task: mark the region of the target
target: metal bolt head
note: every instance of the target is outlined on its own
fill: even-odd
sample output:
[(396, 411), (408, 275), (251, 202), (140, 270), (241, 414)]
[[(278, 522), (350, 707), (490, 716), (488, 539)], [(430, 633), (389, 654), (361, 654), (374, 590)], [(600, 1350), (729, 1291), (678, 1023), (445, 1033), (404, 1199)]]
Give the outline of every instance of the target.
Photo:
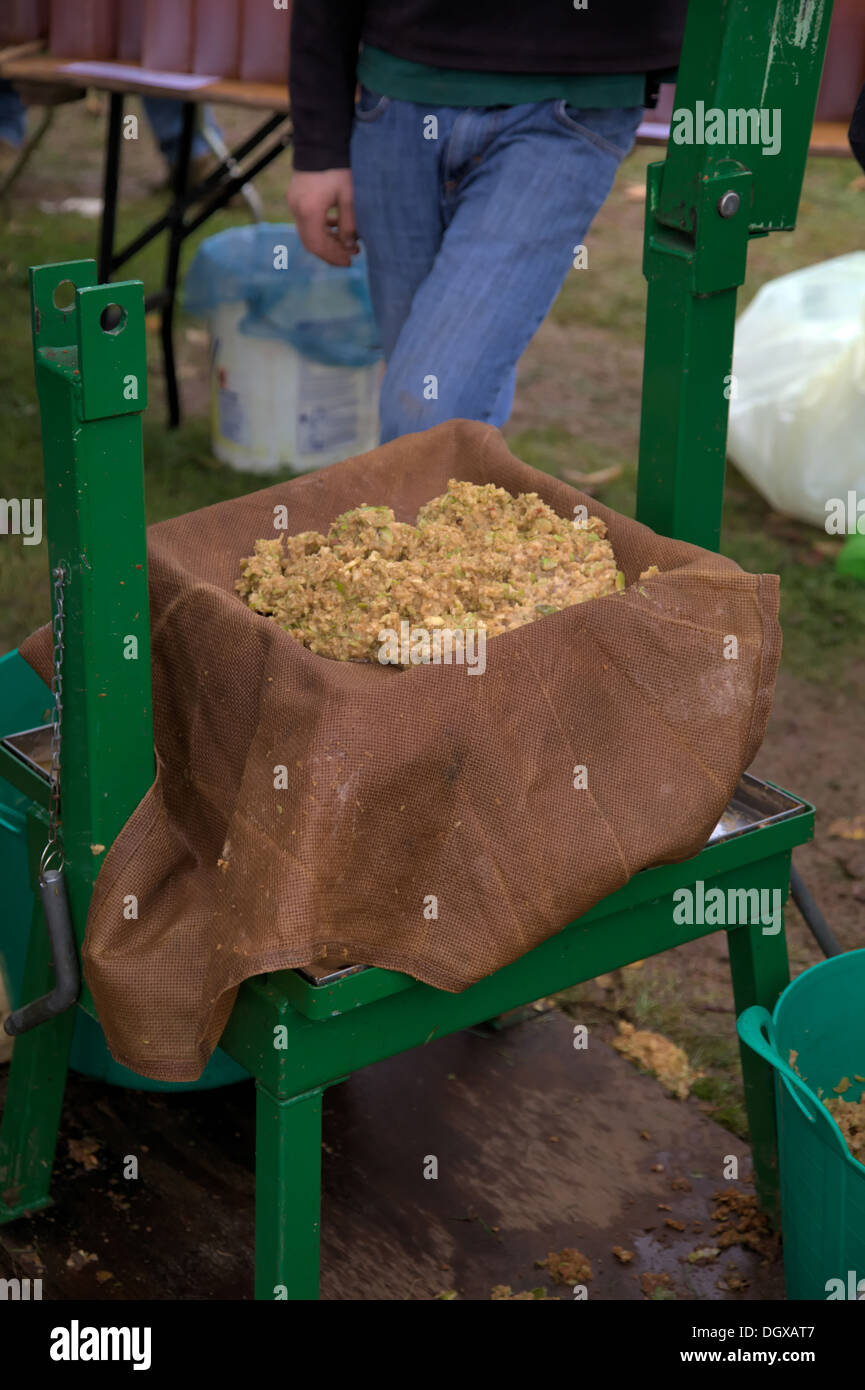
[(719, 215), (723, 218), (731, 218), (736, 214), (740, 206), (740, 196), (736, 191), (729, 190), (720, 197), (717, 204), (717, 208)]

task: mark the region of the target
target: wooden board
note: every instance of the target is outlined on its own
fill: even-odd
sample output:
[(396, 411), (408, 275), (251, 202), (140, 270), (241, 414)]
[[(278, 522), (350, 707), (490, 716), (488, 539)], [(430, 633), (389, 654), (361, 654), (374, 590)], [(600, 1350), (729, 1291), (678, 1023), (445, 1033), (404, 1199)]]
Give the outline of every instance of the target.
[[(261, 110), (276, 111), (289, 109), (287, 84), (269, 84), (245, 82), (235, 79), (222, 79), (191, 89), (179, 89), (175, 86), (155, 80), (158, 76), (134, 64), (100, 64), (105, 69), (117, 68), (117, 77), (108, 73), (95, 76), (67, 71), (71, 61), (41, 53), (22, 57), (20, 49), (0, 52), (0, 76), (11, 81), (68, 85), (76, 88), (87, 87), (99, 90), (133, 92), (141, 95), (170, 97), (186, 101), (219, 103)], [(140, 79), (130, 76), (136, 69), (141, 74)]]

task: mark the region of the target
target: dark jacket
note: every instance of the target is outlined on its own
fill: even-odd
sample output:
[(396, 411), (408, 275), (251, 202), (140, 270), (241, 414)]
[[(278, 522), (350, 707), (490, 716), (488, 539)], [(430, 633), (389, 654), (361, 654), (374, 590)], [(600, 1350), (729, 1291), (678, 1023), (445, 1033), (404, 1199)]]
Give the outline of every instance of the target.
[(298, 171), (348, 167), (358, 48), (361, 41), (401, 58), (432, 66), (473, 71), (568, 74), (652, 73), (677, 66), (688, 0), (589, 0), (588, 8), (576, 11), (571, 0), (294, 0), (291, 39), (290, 95), (294, 128), (294, 164)]

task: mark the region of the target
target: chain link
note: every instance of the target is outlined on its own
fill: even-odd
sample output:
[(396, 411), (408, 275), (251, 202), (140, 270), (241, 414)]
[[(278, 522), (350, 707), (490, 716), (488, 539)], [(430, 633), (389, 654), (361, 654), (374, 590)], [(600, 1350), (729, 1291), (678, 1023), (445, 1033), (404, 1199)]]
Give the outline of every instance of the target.
[(53, 570), (54, 596), (52, 628), (53, 634), (53, 666), (51, 687), (54, 705), (51, 739), (49, 838), (40, 859), (40, 870), (43, 874), (53, 858), (57, 860), (55, 867), (62, 870), (65, 861), (61, 838), (60, 790), (61, 744), (60, 728), (63, 703), (63, 682), (62, 667), (64, 651), (64, 611), (66, 570), (61, 564)]

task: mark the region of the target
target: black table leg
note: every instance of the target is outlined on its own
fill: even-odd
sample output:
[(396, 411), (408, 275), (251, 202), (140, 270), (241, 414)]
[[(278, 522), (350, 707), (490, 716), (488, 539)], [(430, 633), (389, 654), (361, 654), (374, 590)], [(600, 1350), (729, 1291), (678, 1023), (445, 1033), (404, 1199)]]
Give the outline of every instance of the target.
[(186, 209), (192, 146), (197, 122), (197, 108), (193, 102), (185, 102), (183, 110), (183, 122), (178, 151), (172, 177), (173, 202), (168, 214), (168, 246), (165, 267), (161, 317), (161, 337), (168, 404), (169, 428), (176, 428), (180, 422), (180, 404), (173, 339), (174, 312), (176, 299), (181, 249), (185, 235), (184, 220)]
[(103, 207), (100, 233), (98, 279), (99, 284), (109, 282), (114, 268), (114, 249), (118, 193), (120, 152), (124, 106), (124, 93), (112, 92), (110, 96), (108, 129), (103, 178)]

